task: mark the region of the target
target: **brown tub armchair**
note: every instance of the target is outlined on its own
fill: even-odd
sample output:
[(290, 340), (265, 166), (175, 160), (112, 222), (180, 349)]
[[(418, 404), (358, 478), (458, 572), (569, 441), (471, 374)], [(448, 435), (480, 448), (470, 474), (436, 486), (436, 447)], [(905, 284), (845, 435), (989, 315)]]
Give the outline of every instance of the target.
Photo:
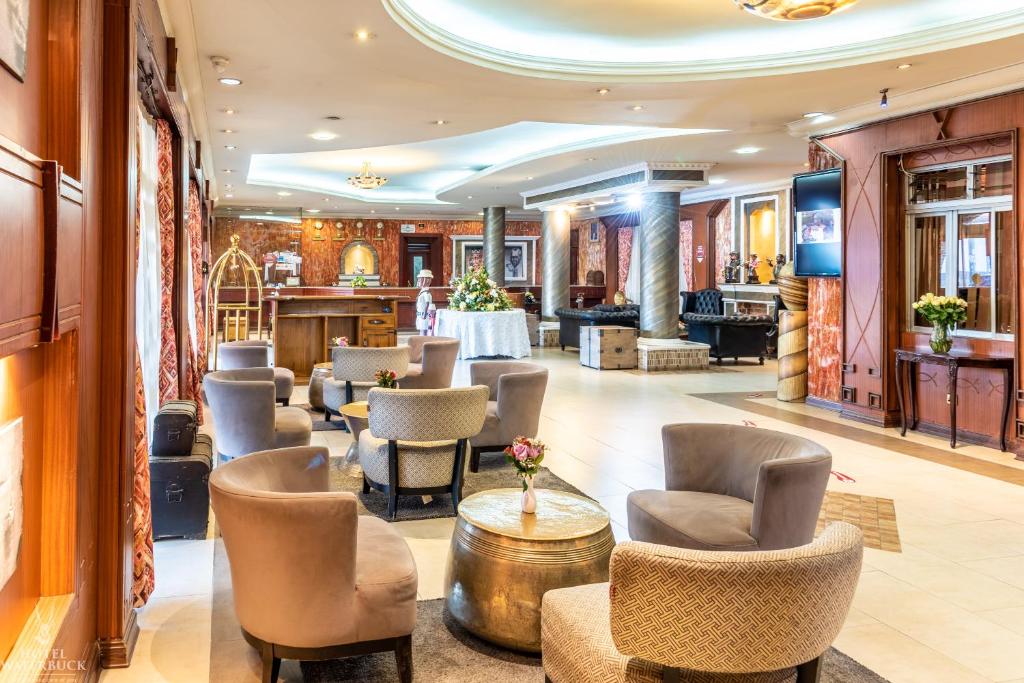
[(470, 471), (476, 473), (479, 469), (480, 457), (482, 453), (503, 451), (516, 436), (536, 437), (538, 431), (540, 414), (546, 389), (548, 370), (542, 366), (529, 363), (504, 361), (473, 362), (470, 367), (471, 384), (488, 386), (490, 392), (483, 429), (471, 440)]
[(408, 368), (401, 382), (402, 389), (431, 389), (450, 388), (453, 374), (461, 342), (455, 338), (415, 335), (408, 338), (409, 358)]
[(734, 425), (710, 424), (675, 424), (662, 427), (666, 490), (641, 490), (630, 493), (627, 499), (628, 528), (633, 540), (701, 550), (770, 550), (800, 546), (812, 540), (831, 469), (831, 454), (822, 446), (804, 438), (779, 432)]
[(281, 659), (324, 660), (377, 652), (395, 651), (401, 683), (412, 682), (412, 634), (416, 619), (417, 569), (405, 540), (388, 523), (371, 516), (359, 516), (354, 494), (329, 490), (328, 450), (319, 446), (253, 453), (216, 468), (210, 477), (211, 500), (222, 534), (230, 565), (235, 611), (245, 639), (262, 654), (262, 682), (276, 683)]

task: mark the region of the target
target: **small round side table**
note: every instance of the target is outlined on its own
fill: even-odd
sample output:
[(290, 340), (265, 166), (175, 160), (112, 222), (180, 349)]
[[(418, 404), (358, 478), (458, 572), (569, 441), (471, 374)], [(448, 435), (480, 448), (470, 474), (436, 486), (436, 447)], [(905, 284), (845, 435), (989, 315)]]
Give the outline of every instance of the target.
[(358, 456), (358, 443), (360, 433), (368, 427), (368, 401), (357, 401), (342, 406), (340, 411), (353, 438), (345, 457), (345, 471), (351, 476), (361, 476), (362, 472)]
[(541, 645), (540, 630), (541, 601), (545, 592), (552, 589), (607, 581), (614, 540), (607, 512), (593, 500), (566, 492), (538, 488), (536, 514), (521, 513), (522, 489), (494, 489), (472, 495), (460, 502), (446, 570), (445, 594), (448, 610), (458, 623), (479, 637), (507, 648), (538, 653)]
[(333, 362), (322, 362), (314, 365), (309, 381), (308, 390), (309, 405), (313, 408), (323, 411), (325, 407), (323, 396), (323, 384), (324, 380), (333, 376)]

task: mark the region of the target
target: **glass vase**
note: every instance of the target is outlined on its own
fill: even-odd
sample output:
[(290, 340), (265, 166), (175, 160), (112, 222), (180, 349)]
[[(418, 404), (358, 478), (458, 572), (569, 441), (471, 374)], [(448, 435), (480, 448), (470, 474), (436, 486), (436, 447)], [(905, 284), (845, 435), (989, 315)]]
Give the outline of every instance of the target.
[(953, 342), (948, 325), (937, 323), (932, 326), (931, 336), (929, 341), (931, 349), (936, 353), (948, 353), (952, 346)]
[(534, 514), (536, 511), (536, 496), (534, 488), (533, 476), (523, 476), (524, 488), (521, 503), (522, 512), (528, 514)]

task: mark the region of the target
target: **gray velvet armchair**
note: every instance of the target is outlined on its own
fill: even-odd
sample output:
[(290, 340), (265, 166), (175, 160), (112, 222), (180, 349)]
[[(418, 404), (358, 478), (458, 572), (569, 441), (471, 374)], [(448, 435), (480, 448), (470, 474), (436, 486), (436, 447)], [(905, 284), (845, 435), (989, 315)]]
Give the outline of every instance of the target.
[(488, 386), (490, 392), (483, 429), (471, 441), (470, 471), (478, 472), (481, 453), (501, 451), (517, 436), (533, 438), (537, 435), (540, 415), (547, 384), (548, 370), (542, 366), (530, 363), (503, 361), (474, 362), (470, 365), (471, 384)]
[[(270, 367), (271, 343), (267, 340), (240, 340), (221, 343), (218, 348), (218, 370), (227, 370)], [(275, 384), (275, 400), (287, 406), (294, 388), (295, 377), (293, 371), (287, 368), (279, 367), (273, 367), (273, 380)]]
[(221, 457), (229, 459), (259, 451), (284, 447), (309, 445), (312, 431), (312, 421), (307, 412), (299, 407), (275, 407), (275, 386), (272, 368), (245, 368), (212, 372), (204, 376), (204, 390), (213, 415), (216, 446)]
[(416, 620), (417, 570), (407, 543), (391, 525), (373, 516), (359, 515), (355, 494), (330, 490), (327, 448), (291, 448), (255, 453), (218, 466), (210, 476), (211, 501), (221, 530), (230, 566), (234, 608), (245, 639), (261, 653), (264, 683), (276, 683), (281, 659), (322, 660), (378, 652), (395, 651), (401, 683), (412, 683), (412, 634)]
[(722, 424), (675, 424), (662, 427), (666, 489), (632, 491), (627, 500), (629, 534), (633, 540), (701, 550), (770, 550), (800, 546), (812, 540), (831, 469), (831, 454), (823, 446), (797, 436), (769, 430)]
[(415, 335), (408, 339), (409, 355), (409, 365), (405, 376), (401, 382), (401, 389), (432, 389), (447, 388), (451, 386), (453, 373), (461, 342), (456, 338)]

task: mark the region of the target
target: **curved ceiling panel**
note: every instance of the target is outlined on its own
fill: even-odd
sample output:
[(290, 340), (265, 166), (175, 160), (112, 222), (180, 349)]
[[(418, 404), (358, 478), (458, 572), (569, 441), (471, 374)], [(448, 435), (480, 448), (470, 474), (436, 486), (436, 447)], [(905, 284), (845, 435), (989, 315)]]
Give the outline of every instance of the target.
[(385, 8), (404, 29), (426, 45), (451, 56), (494, 69), (527, 75), (580, 80), (692, 80), (790, 73), (866, 63), (1004, 38), (1024, 29), (1024, 11), (1019, 0), (928, 0), (863, 0), (848, 11), (818, 20), (798, 22), (772, 22), (741, 11), (729, 0), (633, 0), (629, 3), (585, 0), (381, 0)]

